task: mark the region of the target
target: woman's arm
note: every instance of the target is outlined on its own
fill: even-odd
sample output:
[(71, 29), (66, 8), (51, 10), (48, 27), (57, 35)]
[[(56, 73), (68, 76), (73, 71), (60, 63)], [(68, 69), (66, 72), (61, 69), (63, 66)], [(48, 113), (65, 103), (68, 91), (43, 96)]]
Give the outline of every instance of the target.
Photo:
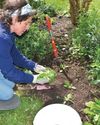
[[(14, 64), (13, 60), (14, 60), (12, 57), (11, 53), (12, 47), (13, 44), (10, 42), (9, 43), (9, 39), (0, 38), (0, 69), (5, 78), (9, 79), (9, 80), (14, 82), (17, 83), (31, 83), (33, 79), (33, 76), (29, 74), (25, 73), (22, 71), (19, 70), (19, 68), (18, 70)], [(16, 59), (16, 54), (15, 57)]]
[(11, 53), (13, 60), (14, 64), (19, 67), (24, 68), (31, 70), (33, 70), (35, 66), (35, 62), (26, 58), (26, 57), (22, 55), (16, 47), (14, 43), (13, 46)]

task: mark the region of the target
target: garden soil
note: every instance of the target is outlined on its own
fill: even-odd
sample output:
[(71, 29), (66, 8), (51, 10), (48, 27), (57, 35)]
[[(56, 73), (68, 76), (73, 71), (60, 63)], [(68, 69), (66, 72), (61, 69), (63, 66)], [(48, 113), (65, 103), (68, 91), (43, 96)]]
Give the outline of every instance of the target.
[[(34, 89), (33, 85), (19, 85), (18, 84), (17, 89), (24, 91), (25, 90), (24, 96), (30, 96), (34, 94), (44, 101), (44, 106), (49, 104), (58, 103), (63, 103), (71, 106), (77, 111), (78, 111), (83, 121), (88, 120), (88, 117), (83, 113), (83, 109), (85, 108), (86, 101), (87, 102), (94, 99), (94, 97), (100, 97), (100, 89), (99, 85), (98, 87), (91, 85), (89, 81), (88, 80), (87, 69), (86, 71), (85, 65), (87, 61), (83, 63), (81, 60), (75, 60), (70, 58), (72, 57), (69, 57), (69, 53), (70, 39), (69, 35), (73, 29), (74, 27), (71, 22), (70, 19), (70, 17), (66, 16), (59, 16), (61, 17), (56, 17), (52, 27), (53, 33), (56, 43), (59, 48), (59, 56), (56, 60), (56, 58), (50, 58), (45, 61), (44, 62), (48, 63), (43, 65), (49, 66), (54, 69), (57, 73), (57, 77), (51, 86), (51, 89), (45, 90), (38, 90)], [(64, 88), (64, 83), (65, 83), (67, 82), (71, 83), (74, 88), (69, 89), (65, 87)], [(61, 65), (62, 63), (64, 67), (65, 66), (63, 70), (60, 65)], [(48, 64), (50, 65), (47, 65)]]

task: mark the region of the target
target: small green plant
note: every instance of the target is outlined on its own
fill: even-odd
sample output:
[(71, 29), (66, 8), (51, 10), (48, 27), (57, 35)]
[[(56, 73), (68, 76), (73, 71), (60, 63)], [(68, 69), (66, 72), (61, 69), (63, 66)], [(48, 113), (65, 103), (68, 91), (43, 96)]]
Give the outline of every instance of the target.
[(73, 95), (70, 93), (66, 95), (65, 94), (63, 104), (66, 104), (68, 102), (72, 102), (73, 104)]
[(86, 104), (87, 107), (84, 109), (84, 113), (88, 115), (90, 117), (91, 121), (92, 124), (95, 125), (100, 125), (100, 99), (95, 99), (95, 101), (91, 101), (87, 103)]
[(68, 66), (62, 63), (60, 64), (60, 68), (64, 70), (70, 66)]
[(50, 68), (46, 68), (46, 71), (45, 72), (41, 72), (39, 75), (38, 79), (45, 78), (49, 79), (49, 81), (50, 83), (55, 80), (55, 79), (57, 75), (55, 71), (54, 70)]
[(70, 89), (76, 89), (76, 87), (75, 87), (70, 83), (67, 81), (64, 82), (64, 87)]

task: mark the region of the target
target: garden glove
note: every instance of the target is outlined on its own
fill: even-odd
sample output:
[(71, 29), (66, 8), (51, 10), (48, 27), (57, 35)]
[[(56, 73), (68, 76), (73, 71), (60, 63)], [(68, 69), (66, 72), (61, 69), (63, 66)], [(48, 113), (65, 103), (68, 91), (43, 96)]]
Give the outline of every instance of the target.
[(49, 79), (44, 77), (45, 78), (37, 78), (39, 77), (39, 73), (38, 75), (33, 75), (34, 79), (33, 79), (32, 83), (36, 84), (36, 83), (40, 84), (44, 84), (49, 82)]
[(37, 73), (45, 72), (46, 70), (47, 69), (43, 66), (36, 63), (35, 66), (34, 71)]

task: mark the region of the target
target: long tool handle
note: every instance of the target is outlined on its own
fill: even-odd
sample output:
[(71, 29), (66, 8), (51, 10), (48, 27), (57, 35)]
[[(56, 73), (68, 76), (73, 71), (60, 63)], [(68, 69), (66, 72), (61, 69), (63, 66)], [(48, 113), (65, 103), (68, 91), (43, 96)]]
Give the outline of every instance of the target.
[(55, 43), (54, 39), (52, 37), (52, 45), (53, 49), (54, 57), (58, 57), (58, 50)]
[(51, 20), (49, 16), (46, 16), (46, 23), (51, 37), (52, 46), (53, 50), (54, 57), (58, 57), (58, 50), (56, 46), (56, 44), (52, 34), (53, 34), (51, 28)]
[(46, 16), (46, 24), (50, 33), (51, 30), (51, 20), (49, 16)]

